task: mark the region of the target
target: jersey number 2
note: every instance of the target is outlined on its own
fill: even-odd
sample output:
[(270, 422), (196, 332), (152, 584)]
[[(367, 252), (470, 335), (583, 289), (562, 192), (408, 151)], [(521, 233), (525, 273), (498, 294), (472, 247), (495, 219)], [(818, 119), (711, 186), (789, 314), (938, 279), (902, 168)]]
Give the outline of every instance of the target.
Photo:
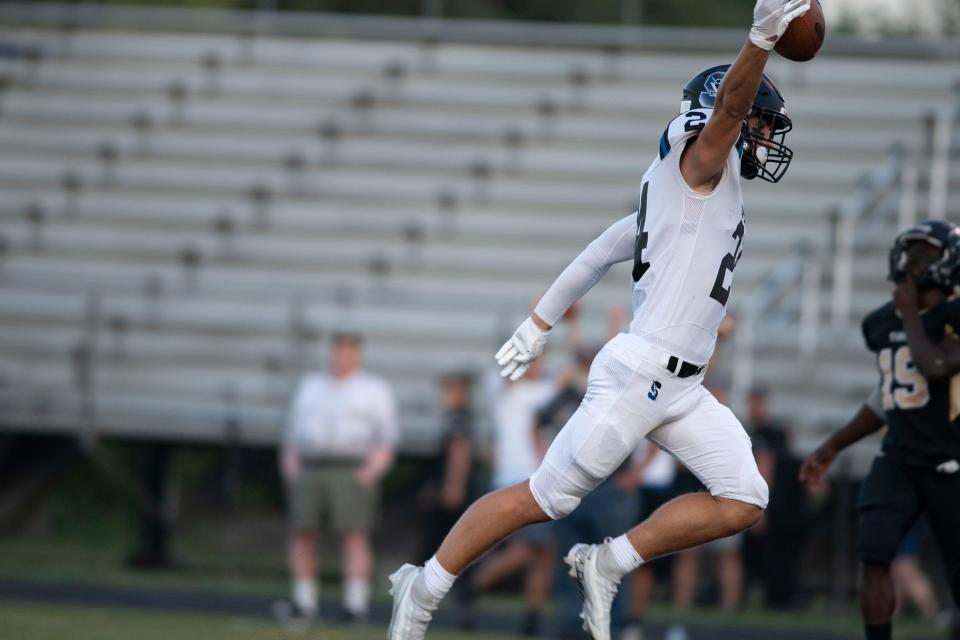
[(734, 252), (726, 254), (721, 262), (710, 297), (717, 301), (722, 305), (725, 306), (728, 300), (730, 292), (730, 286), (723, 287), (727, 271), (732, 274), (737, 264), (744, 235), (745, 229), (742, 218), (731, 237), (738, 241)]
[(881, 386), (883, 409), (887, 411), (897, 408), (904, 410), (920, 408), (926, 405), (930, 398), (927, 380), (915, 369), (908, 346), (904, 345), (897, 348), (895, 352), (889, 347), (880, 351), (878, 355), (878, 363), (882, 376)]

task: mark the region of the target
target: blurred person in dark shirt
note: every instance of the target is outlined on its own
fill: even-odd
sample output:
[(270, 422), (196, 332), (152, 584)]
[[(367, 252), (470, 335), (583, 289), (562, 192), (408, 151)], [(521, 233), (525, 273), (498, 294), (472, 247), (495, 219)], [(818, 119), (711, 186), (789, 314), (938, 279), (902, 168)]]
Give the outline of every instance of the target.
[[(423, 483), (417, 497), (423, 533), (420, 559), (425, 562), (442, 540), (444, 535), (458, 519), (474, 496), (477, 479), (475, 417), (471, 404), (474, 377), (471, 373), (463, 371), (444, 374), (439, 381), (441, 412), (441, 433), (440, 442), (435, 454), (424, 461)], [(469, 585), (474, 567), (465, 570), (466, 579), (458, 583), (456, 593), (461, 610), (461, 627), (469, 628), (473, 627)]]
[(441, 442), (435, 455), (425, 461), (425, 481), (421, 489), (418, 500), (422, 513), (425, 534), (423, 544), (422, 560), (427, 560), (442, 540), (444, 534), (461, 515), (470, 498), (474, 456), (474, 416), (471, 406), (472, 375), (468, 373), (458, 372), (444, 375), (440, 380), (440, 397), (442, 409), (442, 429)]
[(765, 605), (777, 609), (793, 608), (798, 604), (800, 552), (805, 538), (806, 492), (798, 478), (800, 461), (791, 451), (788, 431), (773, 418), (768, 389), (756, 388), (750, 391), (748, 406), (751, 435), (759, 470), (769, 486), (771, 499), (768, 507), (758, 524), (749, 530), (751, 563), (765, 587)]

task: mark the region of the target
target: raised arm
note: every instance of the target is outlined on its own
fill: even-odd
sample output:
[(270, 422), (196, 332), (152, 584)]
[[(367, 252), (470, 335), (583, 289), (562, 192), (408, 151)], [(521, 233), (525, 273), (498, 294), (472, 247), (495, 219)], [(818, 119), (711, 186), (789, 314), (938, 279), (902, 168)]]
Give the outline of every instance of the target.
[(793, 19), (809, 10), (810, 0), (757, 0), (754, 11), (754, 19), (749, 38), (736, 59), (724, 76), (717, 93), (713, 113), (698, 137), (684, 149), (680, 162), (681, 175), (693, 190), (709, 192), (718, 184), (726, 159), (739, 137), (745, 120), (750, 113), (763, 76), (763, 71), (771, 49)]
[(560, 274), (537, 304), (532, 315), (526, 319), (495, 355), (496, 360), (502, 368), (501, 375), (515, 381), (524, 374), (532, 362), (542, 353), (548, 334), (572, 304), (580, 298), (596, 284), (614, 264), (632, 259), (637, 228), (635, 212), (614, 223), (584, 249)]

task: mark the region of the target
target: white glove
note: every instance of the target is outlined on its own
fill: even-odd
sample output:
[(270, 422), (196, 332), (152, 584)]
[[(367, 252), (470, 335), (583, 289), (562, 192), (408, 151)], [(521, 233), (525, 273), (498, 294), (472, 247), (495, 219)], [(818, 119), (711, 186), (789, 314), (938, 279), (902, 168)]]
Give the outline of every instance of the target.
[(752, 43), (762, 49), (769, 51), (775, 46), (776, 42), (783, 34), (793, 19), (806, 13), (810, 7), (811, 0), (757, 0), (754, 10), (754, 20), (749, 36)]
[(543, 352), (549, 331), (544, 332), (537, 326), (529, 316), (518, 328), (513, 335), (500, 349), (494, 357), (501, 368), (501, 377), (509, 377), (511, 381), (516, 381), (528, 370), (533, 361)]

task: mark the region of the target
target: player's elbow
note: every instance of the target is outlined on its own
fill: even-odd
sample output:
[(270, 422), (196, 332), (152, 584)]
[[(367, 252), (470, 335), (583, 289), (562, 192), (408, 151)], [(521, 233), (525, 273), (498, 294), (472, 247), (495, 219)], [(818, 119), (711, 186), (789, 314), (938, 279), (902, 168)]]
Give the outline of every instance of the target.
[(944, 371), (937, 367), (933, 367), (925, 368), (917, 367), (917, 369), (923, 378), (928, 382), (936, 382), (945, 379), (947, 376)]

